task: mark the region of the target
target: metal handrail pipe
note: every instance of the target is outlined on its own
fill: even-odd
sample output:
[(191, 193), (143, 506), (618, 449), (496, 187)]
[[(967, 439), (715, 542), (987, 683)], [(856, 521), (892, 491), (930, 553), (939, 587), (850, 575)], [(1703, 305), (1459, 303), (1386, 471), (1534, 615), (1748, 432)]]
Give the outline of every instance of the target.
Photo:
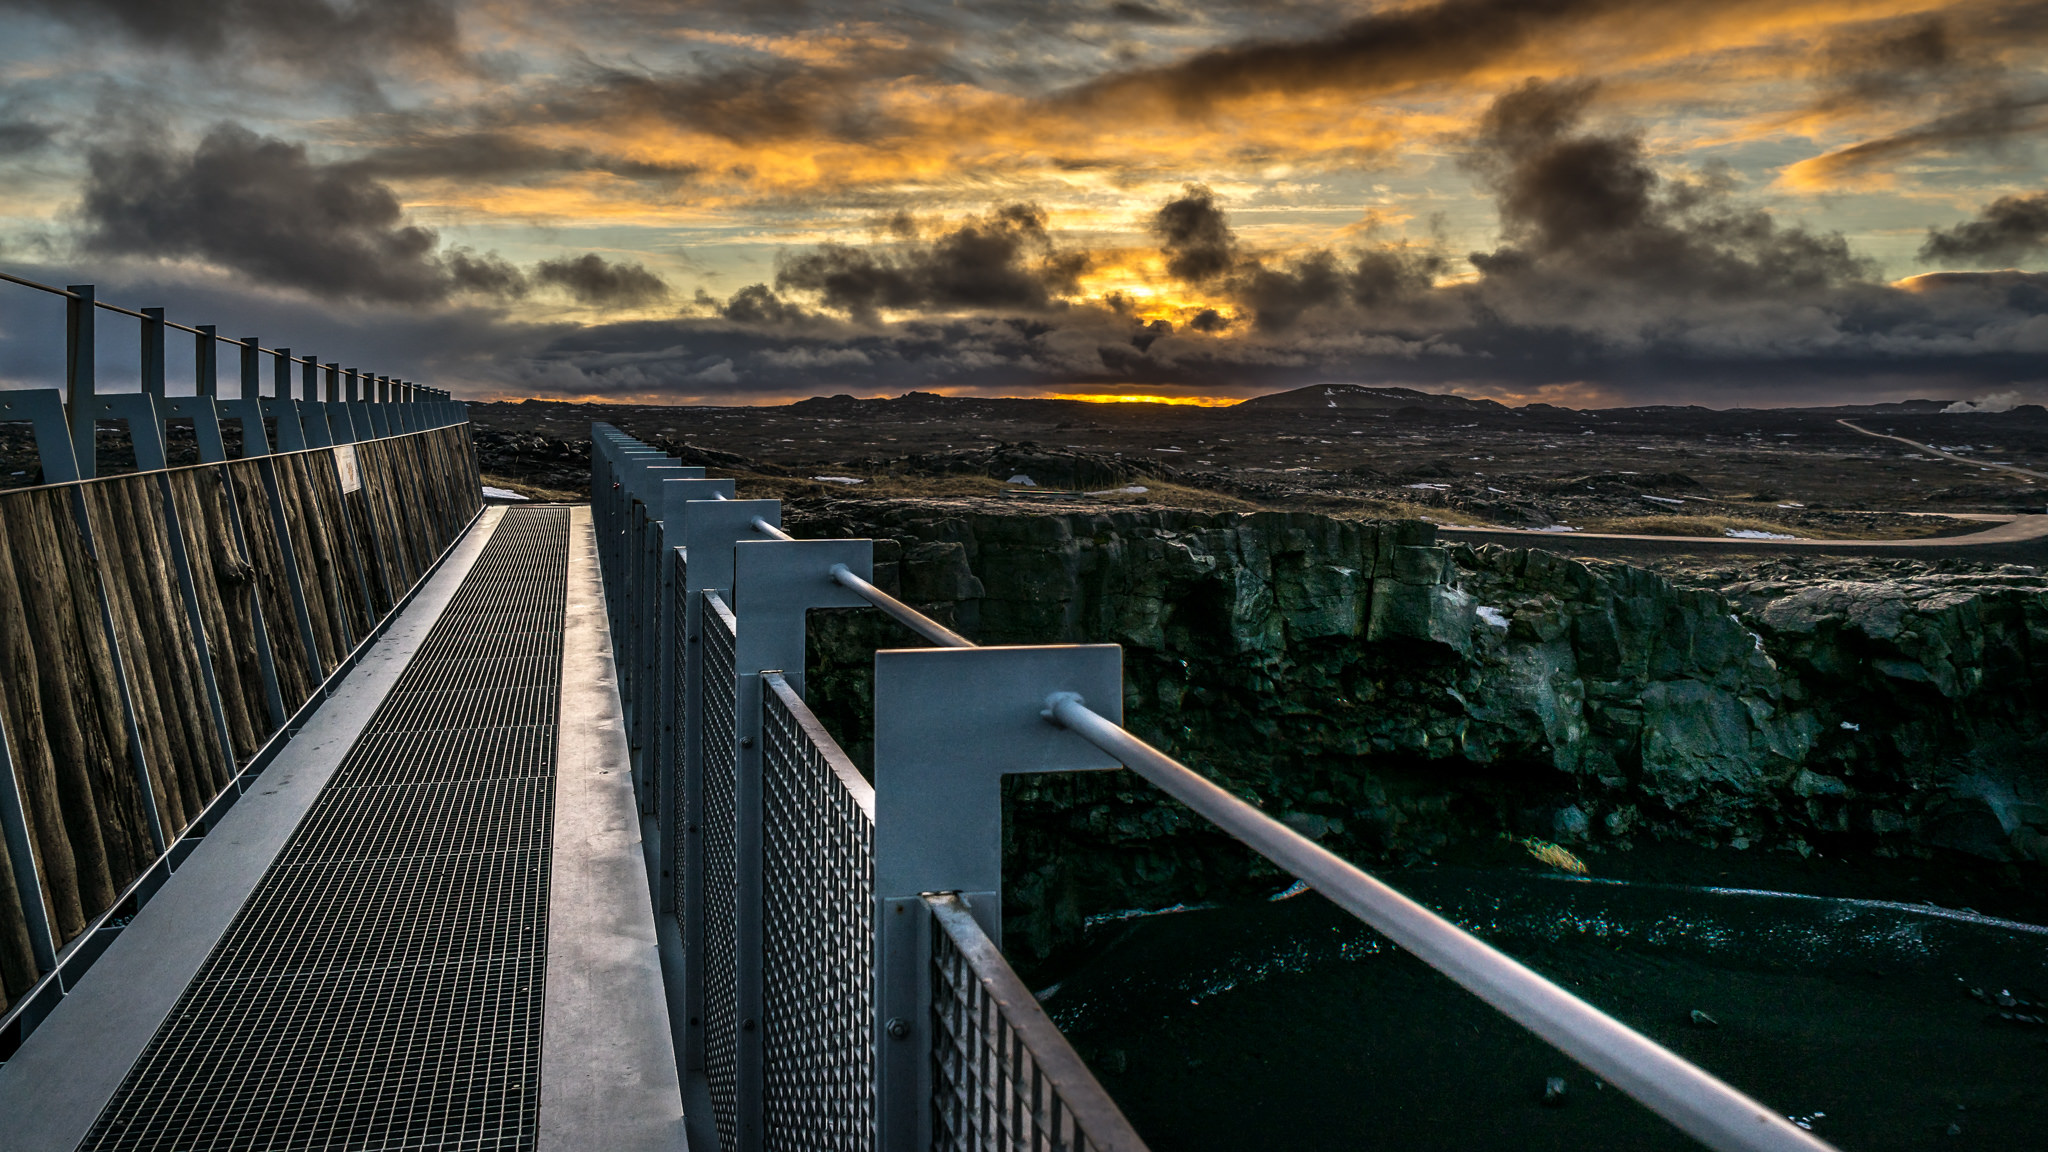
[[(205, 328), (187, 325), (107, 301), (95, 299), (91, 302), (98, 309), (161, 325), (164, 329), (171, 329), (237, 346), (252, 346), (250, 341), (219, 336), (216, 332)], [(80, 294), (0, 270), (0, 281), (14, 284), (69, 299), (81, 299)], [(289, 361), (304, 360), (310, 364), (311, 358), (292, 358), (288, 349), (271, 349), (253, 346), (255, 353), (273, 355)]]
[(977, 646), (973, 641), (947, 628), (909, 605), (890, 595), (841, 564), (832, 566), (830, 573), (836, 581), (866, 599), (875, 607), (920, 636), (940, 647), (969, 648)]
[(1076, 694), (1061, 692), (1047, 697), (1045, 717), (1086, 739), (1454, 981), (1708, 1147), (1721, 1152), (1831, 1152), (1832, 1147), (1741, 1092), (1633, 1030), (1283, 824), (1088, 708)]
[(791, 541), (795, 538), (776, 525), (770, 523), (764, 518), (756, 517), (751, 522), (752, 528), (776, 540)]

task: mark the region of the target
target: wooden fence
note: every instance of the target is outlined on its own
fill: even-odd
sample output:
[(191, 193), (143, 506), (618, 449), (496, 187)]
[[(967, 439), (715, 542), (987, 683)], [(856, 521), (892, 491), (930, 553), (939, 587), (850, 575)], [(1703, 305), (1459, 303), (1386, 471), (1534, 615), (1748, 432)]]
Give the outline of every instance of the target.
[(356, 443), (0, 492), (0, 823), (9, 835), (0, 857), (0, 1013), (6, 1013), (60, 965), (126, 920), (231, 802), (269, 746), (416, 585), (480, 510), (481, 488), (467, 423)]

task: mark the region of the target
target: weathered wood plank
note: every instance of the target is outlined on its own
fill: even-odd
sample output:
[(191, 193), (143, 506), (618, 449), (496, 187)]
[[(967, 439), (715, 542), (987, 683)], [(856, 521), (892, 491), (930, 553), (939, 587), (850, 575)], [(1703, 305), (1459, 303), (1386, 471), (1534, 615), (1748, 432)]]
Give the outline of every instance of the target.
[(192, 574), (237, 764), (246, 764), (274, 728), (266, 701), (253, 621), (252, 586), (254, 572), (235, 543), (225, 499), (224, 480), (217, 466), (173, 471), (168, 476), (193, 570)]
[(280, 693), (287, 713), (295, 711), (312, 696), (313, 686), (308, 658), (286, 572), (284, 557), (270, 509), (268, 491), (260, 471), (260, 458), (222, 464), (229, 477), (252, 567), (255, 571), (254, 584), (272, 654)]

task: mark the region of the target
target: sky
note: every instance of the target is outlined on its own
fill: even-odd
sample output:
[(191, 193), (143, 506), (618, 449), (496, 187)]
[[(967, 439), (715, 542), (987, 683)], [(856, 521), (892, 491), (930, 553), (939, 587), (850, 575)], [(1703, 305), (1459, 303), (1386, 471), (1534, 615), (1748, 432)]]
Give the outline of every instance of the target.
[[(2048, 396), (2047, 4), (1721, 0), (1427, 0), (1417, 3), (1149, 0), (854, 4), (669, 0), (0, 0), (0, 270), (52, 284), (93, 283), (107, 300), (480, 398), (544, 397), (688, 404), (779, 403), (816, 394), (938, 393), (1229, 398), (1329, 382), (1397, 385), (1526, 403), (1742, 406)], [(50, 386), (63, 369), (61, 305), (0, 284), (0, 386)], [(105, 316), (98, 341), (106, 388), (134, 386), (133, 322)], [(173, 392), (191, 375), (189, 346), (172, 344)]]

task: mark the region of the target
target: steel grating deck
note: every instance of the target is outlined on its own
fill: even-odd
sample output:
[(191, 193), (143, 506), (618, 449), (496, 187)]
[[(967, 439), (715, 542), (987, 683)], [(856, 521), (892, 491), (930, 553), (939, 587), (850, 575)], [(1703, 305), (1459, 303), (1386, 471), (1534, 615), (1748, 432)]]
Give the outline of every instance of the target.
[(531, 1149), (536, 1138), (558, 719), (570, 525), (567, 509), (510, 509), (420, 649), (87, 1135), (83, 1150)]

